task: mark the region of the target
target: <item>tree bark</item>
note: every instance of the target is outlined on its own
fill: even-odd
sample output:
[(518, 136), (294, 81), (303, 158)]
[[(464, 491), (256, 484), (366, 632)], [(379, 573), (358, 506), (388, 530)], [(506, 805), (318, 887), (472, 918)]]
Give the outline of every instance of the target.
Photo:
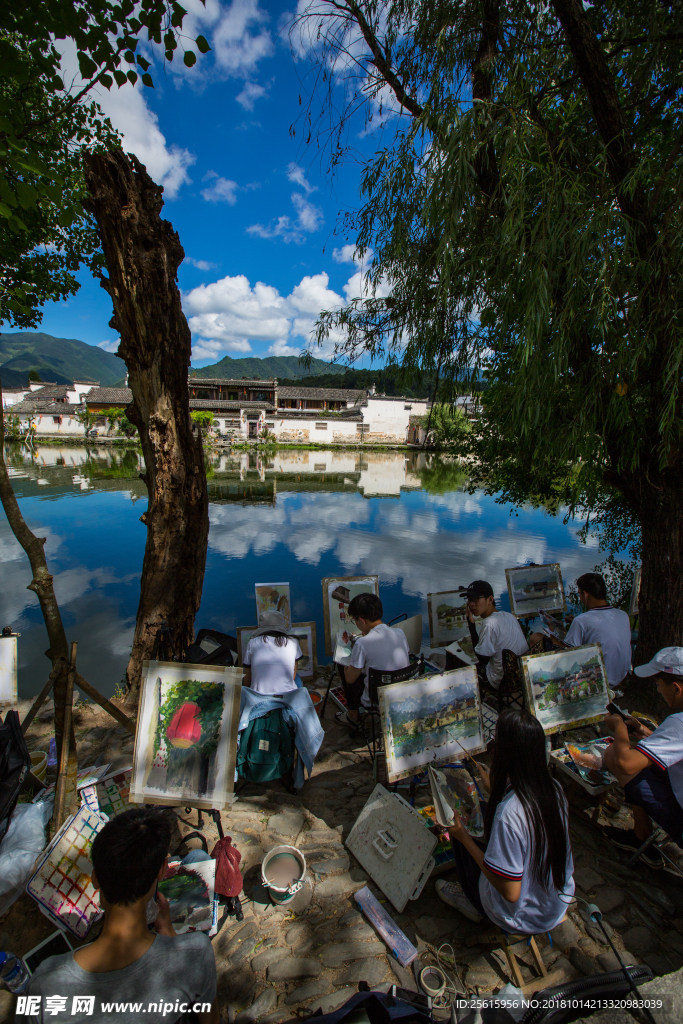
[(163, 623), (169, 628), (174, 654), (179, 657), (194, 638), (194, 620), (201, 598), (209, 530), (207, 485), (201, 438), (194, 438), (190, 421), (188, 379), (191, 353), (191, 338), (177, 286), (177, 269), (185, 255), (172, 224), (160, 218), (163, 188), (155, 184), (135, 157), (118, 151), (85, 156), (85, 175), (90, 197), (86, 205), (96, 218), (110, 277), (100, 281), (112, 298), (114, 314), (110, 324), (121, 336), (118, 353), (127, 365), (134, 402), (127, 415), (139, 430), (146, 468), (144, 478), (149, 494), (149, 509), (140, 519), (148, 529), (134, 642), (127, 670), (128, 704), (137, 702), (143, 661), (151, 656), (156, 634)]

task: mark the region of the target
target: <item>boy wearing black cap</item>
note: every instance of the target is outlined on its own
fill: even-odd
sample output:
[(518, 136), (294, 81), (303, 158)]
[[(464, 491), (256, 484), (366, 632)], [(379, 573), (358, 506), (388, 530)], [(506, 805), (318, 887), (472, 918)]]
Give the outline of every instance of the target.
[[(473, 644), (479, 661), (479, 671), (485, 675), (485, 682), (494, 689), (498, 689), (503, 676), (502, 651), (508, 649), (518, 656), (527, 653), (529, 648), (519, 623), (513, 615), (504, 611), (497, 611), (492, 587), (487, 581), (476, 580), (467, 587), (468, 624)], [(478, 631), (474, 621), (477, 616), (482, 619)]]
[[(615, 846), (631, 851), (637, 850), (651, 834), (651, 818), (679, 845), (683, 845), (683, 647), (668, 647), (659, 651), (650, 662), (633, 670), (640, 677), (656, 677), (657, 689), (673, 712), (652, 732), (637, 719), (630, 716), (625, 721), (617, 715), (608, 715), (603, 723), (614, 736), (614, 741), (607, 749), (603, 758), (604, 765), (624, 788), (625, 795), (634, 812), (634, 831), (608, 827), (602, 831)], [(663, 859), (657, 850), (651, 847), (640, 857), (652, 867), (663, 867)], [(631, 737), (639, 741), (635, 747), (631, 746)]]

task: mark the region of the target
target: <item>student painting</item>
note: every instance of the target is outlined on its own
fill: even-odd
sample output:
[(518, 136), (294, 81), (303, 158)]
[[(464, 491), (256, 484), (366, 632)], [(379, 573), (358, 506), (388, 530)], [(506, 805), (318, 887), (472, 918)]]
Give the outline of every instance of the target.
[[(659, 651), (649, 663), (636, 667), (634, 673), (641, 677), (656, 677), (657, 689), (673, 712), (653, 731), (647, 728), (637, 719), (629, 716), (626, 722), (618, 715), (608, 715), (604, 721), (605, 726), (614, 736), (614, 741), (607, 749), (603, 758), (603, 765), (613, 773), (623, 787), (627, 802), (633, 809), (634, 829), (630, 831), (607, 826), (602, 832), (614, 845), (634, 853), (651, 834), (653, 820), (679, 845), (683, 845), (683, 647), (668, 647)], [(657, 849), (650, 847), (640, 858), (652, 868), (664, 868), (664, 861)], [(636, 746), (631, 745), (632, 738), (638, 742)]]
[(369, 706), (367, 670), (394, 671), (409, 667), (410, 653), (406, 636), (402, 630), (391, 628), (382, 622), (383, 608), (380, 598), (372, 593), (362, 593), (353, 598), (349, 604), (348, 615), (355, 623), (361, 634), (354, 642), (349, 666), (344, 667), (344, 690), (348, 711), (336, 713), (335, 717), (340, 723), (348, 725), (354, 731), (358, 729), (360, 706)]
[[(55, 1019), (46, 1005), (46, 997), (67, 997), (67, 1007), (62, 1014), (75, 1024), (138, 1024), (142, 1018), (147, 1024), (218, 1024), (219, 1014), (216, 999), (216, 965), (210, 940), (203, 931), (177, 935), (171, 924), (168, 902), (155, 888), (165, 872), (171, 838), (171, 826), (164, 812), (157, 808), (130, 809), (111, 819), (94, 839), (92, 846), (93, 884), (99, 891), (105, 921), (99, 937), (71, 953), (50, 957), (38, 966), (29, 983), (28, 995), (43, 996), (37, 1019), (42, 1023)], [(94, 1008), (73, 1012), (73, 999), (78, 996), (94, 998)], [(159, 910), (152, 932), (147, 925), (147, 907), (155, 897)], [(143, 1018), (134, 1004), (145, 1007)]]
[(545, 735), (538, 720), (525, 711), (510, 709), (501, 712), (496, 726), (493, 759), (490, 776), (481, 768), (482, 781), (489, 794), (485, 815), (485, 847), (471, 837), (458, 817), (448, 830), (455, 854), (458, 882), (437, 880), (436, 891), (441, 899), (471, 920), (478, 922), (485, 918), (506, 931), (534, 934), (551, 930), (564, 918), (574, 892), (573, 863), (568, 828), (567, 803), (559, 784), (551, 777), (546, 760)]
[[(518, 656), (528, 653), (528, 645), (518, 621), (511, 613), (497, 610), (492, 587), (487, 581), (476, 580), (467, 587), (467, 614), (470, 633), (479, 664), (478, 669), (480, 680), (495, 690), (499, 688), (504, 673), (502, 657), (503, 650), (508, 649)], [(481, 617), (482, 621), (477, 629), (474, 617)]]
[(297, 675), (296, 665), (302, 654), (298, 639), (288, 633), (286, 621), (282, 613), (272, 610), (261, 613), (259, 620), (259, 628), (252, 634), (242, 660), (245, 668), (243, 679), (243, 685), (251, 687), (252, 691), (266, 695), (282, 694), (301, 687), (303, 682)]

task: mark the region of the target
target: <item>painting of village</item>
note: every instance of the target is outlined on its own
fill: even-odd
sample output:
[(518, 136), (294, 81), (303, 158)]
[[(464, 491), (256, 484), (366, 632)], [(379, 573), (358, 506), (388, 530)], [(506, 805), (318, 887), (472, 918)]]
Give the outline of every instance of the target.
[(290, 583), (256, 583), (255, 587), (257, 622), (264, 611), (277, 611), (284, 616), (288, 629), (291, 623)]
[(536, 566), (528, 566), (505, 570), (512, 613), (518, 617), (536, 616), (540, 611), (566, 611), (566, 603), (560, 565), (556, 563)]
[(413, 773), (416, 769), (429, 763), (434, 765), (461, 759), (464, 748), (469, 754), (485, 750), (481, 721), (479, 694), (475, 667), (469, 666), (438, 675), (382, 687), (378, 691), (387, 762), (388, 778), (390, 782)]
[(600, 644), (593, 644), (549, 654), (528, 655), (521, 658), (529, 710), (538, 718), (546, 733), (551, 733), (599, 719), (606, 713), (606, 705), (609, 700), (605, 671)]
[(325, 637), (325, 650), (328, 655), (333, 655), (340, 628), (346, 630), (349, 626), (355, 631), (353, 624), (348, 617), (348, 607), (351, 600), (360, 593), (369, 593), (379, 594), (379, 580), (377, 575), (369, 576), (328, 577), (322, 580), (323, 596), (323, 606)]
[(459, 591), (448, 591), (427, 594), (430, 638), (430, 646), (435, 647), (445, 646), (470, 634), (467, 619), (467, 605), (465, 595)]

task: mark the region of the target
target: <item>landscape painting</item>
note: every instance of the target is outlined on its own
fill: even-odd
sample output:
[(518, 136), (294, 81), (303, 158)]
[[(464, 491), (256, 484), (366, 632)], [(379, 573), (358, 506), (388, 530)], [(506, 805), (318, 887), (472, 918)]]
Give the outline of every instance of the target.
[(290, 583), (256, 583), (255, 587), (257, 622), (264, 611), (277, 611), (284, 616), (288, 629), (291, 623)]
[(129, 800), (135, 803), (151, 803), (223, 809), (231, 802), (234, 780), (242, 672), (239, 668), (220, 666), (198, 666), (180, 663), (145, 662), (135, 744), (133, 772)]
[(379, 595), (379, 579), (377, 575), (365, 576), (327, 577), (322, 580), (324, 625), (325, 635), (325, 650), (328, 655), (333, 655), (340, 628), (345, 629), (350, 626), (355, 631), (353, 624), (348, 617), (348, 607), (351, 600), (359, 594), (369, 592)]
[(412, 774), (423, 765), (461, 760), (463, 749), (472, 754), (483, 751), (486, 746), (482, 730), (480, 701), (476, 670), (474, 665), (427, 677), (378, 688), (381, 723), (384, 737), (389, 783)]
[(454, 641), (470, 634), (467, 619), (467, 604), (465, 592), (454, 590), (427, 594), (430, 641), (431, 648), (447, 646)]
[[(313, 678), (317, 670), (317, 650), (316, 627), (315, 621), (300, 623), (293, 623), (288, 632), (297, 638), (303, 655), (297, 664), (297, 671), (303, 682)], [(238, 665), (243, 665), (243, 659), (246, 648), (257, 627), (238, 627), (236, 631), (238, 651)]]
[(18, 699), (17, 694), (17, 636), (0, 637), (0, 708), (16, 705)]
[(606, 714), (606, 705), (610, 699), (601, 649), (599, 643), (550, 653), (521, 656), (528, 710), (537, 717), (547, 734), (597, 721)]
[(533, 617), (541, 612), (566, 611), (566, 602), (561, 572), (559, 563), (534, 566), (527, 566), (505, 570), (512, 613), (518, 617)]

